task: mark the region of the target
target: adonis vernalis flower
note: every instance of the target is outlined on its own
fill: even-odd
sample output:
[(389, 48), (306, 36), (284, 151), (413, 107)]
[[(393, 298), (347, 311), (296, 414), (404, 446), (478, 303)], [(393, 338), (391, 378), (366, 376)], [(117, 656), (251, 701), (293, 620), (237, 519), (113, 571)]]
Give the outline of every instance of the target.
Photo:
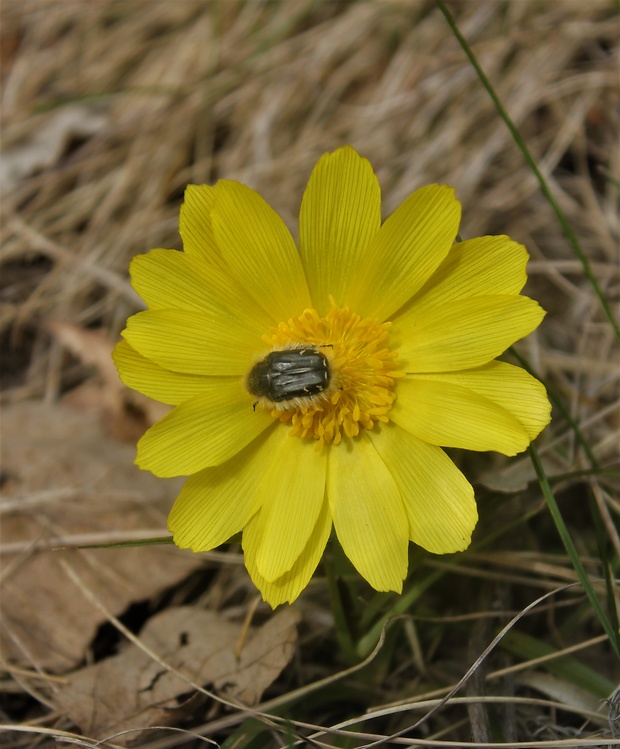
[(298, 247), (282, 220), (256, 192), (234, 181), (187, 187), (179, 221), (184, 252), (156, 249), (132, 260), (131, 281), (149, 308), (131, 317), (115, 352), (116, 365), (126, 385), (176, 408), (147, 431), (138, 444), (137, 465), (162, 477), (189, 475), (171, 512), (168, 525), (178, 546), (198, 552), (213, 549), (241, 531), (246, 565), (256, 586), (272, 606), (295, 599), (309, 582), (333, 528), (350, 561), (376, 590), (400, 592), (407, 572), (409, 540), (438, 555), (466, 549), (478, 517), (472, 487), (441, 448), (455, 447), (513, 455), (524, 450), (550, 420), (550, 408), (543, 385), (521, 369), (495, 359), (509, 346), (535, 329), (545, 315), (538, 303), (520, 294), (526, 280), (527, 251), (506, 236), (487, 236), (456, 243), (461, 208), (451, 188), (434, 184), (415, 191), (381, 224), (380, 187), (369, 163), (348, 146), (321, 158), (312, 173), (300, 207)]

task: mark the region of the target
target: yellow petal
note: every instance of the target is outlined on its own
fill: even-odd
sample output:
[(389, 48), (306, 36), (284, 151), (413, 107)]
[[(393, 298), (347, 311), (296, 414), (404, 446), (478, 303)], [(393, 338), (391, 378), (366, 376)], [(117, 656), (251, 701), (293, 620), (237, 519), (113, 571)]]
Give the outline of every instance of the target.
[(227, 316), (213, 316), (199, 312), (169, 309), (165, 310), (149, 310), (138, 313), (127, 320), (127, 327), (121, 334), (129, 344), (142, 355), (169, 370), (200, 375), (245, 375), (252, 365), (252, 360), (264, 354), (266, 347), (255, 332), (249, 330), (241, 323)]
[(497, 357), (516, 341), (531, 333), (541, 322), (545, 313), (537, 302), (522, 296), (490, 296), (459, 300), (442, 306), (437, 306), (417, 315), (413, 309), (395, 320), (391, 329), (390, 340), (397, 349), (403, 368), (412, 373), (452, 371), (480, 366)]
[(487, 236), (464, 241), (452, 246), (446, 258), (422, 289), (396, 317), (405, 311), (418, 316), (434, 307), (470, 297), (497, 295), (518, 295), (527, 281), (526, 266), (529, 256), (525, 247), (505, 236)]
[(364, 265), (367, 248), (372, 237), (379, 229), (381, 221), (381, 200), (379, 183), (368, 161), (360, 157), (354, 149), (348, 146), (323, 155), (314, 168), (303, 197), (299, 219), (300, 252), (315, 308), (323, 315), (329, 310), (329, 295), (333, 296), (337, 305), (346, 306), (349, 286)]
[(275, 428), (270, 430), (222, 464), (200, 471), (188, 479), (180, 493), (169, 515), (168, 526), (173, 535), (175, 544), (181, 548), (188, 548), (196, 552), (207, 551), (220, 545), (242, 530), (261, 505), (256, 489), (262, 477), (264, 460), (269, 460), (273, 452), (273, 439), (279, 431)]
[(212, 225), (211, 214), (215, 197), (213, 186), (205, 185), (187, 185), (182, 206), (180, 210), (179, 230), (183, 243), (184, 251), (195, 258), (199, 258), (211, 264), (224, 268), (225, 264), (214, 238)]
[(184, 402), (149, 429), (139, 441), (136, 462), (140, 467), (162, 477), (190, 475), (210, 466), (218, 465), (232, 457), (274, 422), (270, 415), (261, 409), (253, 411), (251, 400), (240, 379), (226, 378), (205, 378), (205, 391), (203, 395)]
[(189, 263), (188, 258), (184, 253), (173, 250), (155, 249), (145, 254), (135, 256), (130, 263), (130, 274), (133, 287), (151, 309), (160, 309), (173, 308), (213, 312), (214, 306), (213, 299), (206, 294)]
[(133, 258), (130, 268), (132, 285), (151, 309), (180, 309), (204, 312), (213, 316), (230, 316), (239, 321), (248, 329), (260, 335), (274, 323), (248, 295), (246, 291), (230, 277), (230, 273), (207, 263), (200, 258), (172, 250), (157, 249)]
[(493, 361), (475, 369), (429, 375), (411, 375), (406, 379), (431, 379), (437, 382), (444, 382), (462, 386), (497, 404), (515, 417), (523, 427), (531, 440), (535, 439), (549, 422), (551, 417), (551, 408), (544, 385), (521, 368), (499, 361)]
[(122, 382), (129, 387), (155, 400), (171, 405), (178, 405), (188, 399), (202, 394), (205, 389), (205, 376), (193, 375), (172, 372), (163, 368), (139, 354), (125, 341), (120, 341), (115, 347), (112, 356)]
[(466, 387), (448, 382), (404, 377), (398, 384), (396, 402), (390, 414), (390, 419), (407, 431), (425, 442), (446, 447), (455, 447), (479, 451), (493, 450), (508, 455), (513, 455), (526, 449), (531, 440), (526, 430), (514, 416), (502, 407)]
[(408, 565), (408, 523), (400, 493), (392, 475), (364, 433), (359, 438), (345, 441), (329, 450), (327, 489), (335, 530), (345, 553), (359, 572), (376, 590), (401, 592)]
[(217, 244), (231, 272), (257, 303), (277, 321), (286, 320), (311, 306), (310, 298), (300, 258), (294, 241), (284, 222), (259, 194), (244, 185), (230, 181), (219, 181), (215, 188), (216, 199), (212, 212), (213, 229)]
[(276, 432), (278, 441), (272, 440), (272, 450), (265, 459), (261, 469), (259, 494), (261, 509), (255, 529), (258, 539), (258, 546), (255, 557), (258, 571), (268, 582), (272, 582), (290, 570), (303, 551), (316, 524), (325, 496), (325, 483), (327, 459), (327, 450), (317, 451), (311, 441), (289, 436), (289, 429), (282, 425)]
[(385, 222), (368, 247), (364, 264), (351, 286), (347, 304), (363, 317), (373, 317), (383, 322), (402, 306), (423, 286), (447, 255), (457, 235), (461, 211), (453, 189), (446, 186), (431, 185), (419, 189), (407, 198)]
[(439, 448), (421, 441), (392, 423), (367, 433), (394, 478), (401, 493), (409, 525), (409, 537), (415, 543), (433, 553), (440, 554), (462, 551), (468, 547), (478, 518), (473, 488), (444, 452)]
[(328, 502), (324, 499), (319, 517), (311, 535), (304, 549), (291, 569), (273, 582), (269, 582), (260, 575), (256, 562), (256, 555), (260, 542), (260, 537), (257, 532), (258, 522), (258, 515), (254, 516), (245, 527), (243, 535), (243, 545), (246, 566), (254, 584), (260, 591), (264, 600), (270, 604), (273, 608), (285, 602), (292, 603), (308, 584), (321, 558), (331, 532), (332, 522)]

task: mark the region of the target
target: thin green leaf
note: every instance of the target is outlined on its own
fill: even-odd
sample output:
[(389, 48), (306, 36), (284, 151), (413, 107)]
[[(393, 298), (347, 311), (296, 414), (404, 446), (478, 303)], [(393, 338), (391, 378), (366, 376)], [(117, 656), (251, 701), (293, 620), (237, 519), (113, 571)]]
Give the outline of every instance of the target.
[(509, 350), (512, 355), (527, 372), (538, 379), (544, 384), (553, 407), (558, 409), (574, 433), (576, 438), (583, 449), (593, 469), (600, 468), (586, 438), (561, 397), (545, 382), (536, 374), (526, 358), (521, 355), (512, 347)]
[(536, 447), (532, 444), (529, 449), (531, 458), (550, 512), (557, 528), (568, 555), (589, 600), (618, 657), (620, 658), (620, 640), (618, 636), (618, 632), (614, 630), (596, 594), (567, 528), (550, 486)]
[(598, 672), (570, 656), (562, 655), (552, 646), (524, 633), (513, 630), (507, 633), (499, 645), (514, 654), (528, 660), (532, 660), (558, 653), (558, 657), (544, 662), (540, 667), (566, 681), (588, 692), (598, 699), (607, 699), (617, 686)]
[(594, 521), (599, 551), (599, 557), (603, 566), (605, 579), (607, 607), (611, 621), (611, 626), (615, 632), (620, 632), (620, 624), (616, 600), (615, 581), (608, 547), (609, 545), (603, 519), (591, 485), (588, 486), (590, 511)]
[[(120, 542), (111, 542), (96, 544), (80, 545), (70, 548), (87, 549), (114, 548), (137, 547), (145, 546), (166, 545), (173, 544), (172, 536), (165, 536), (163, 537), (154, 537), (146, 539), (142, 539), (128, 540)], [(55, 547), (54, 550), (60, 550), (69, 547)]]
[(357, 654), (358, 658), (366, 658), (376, 645), (386, 624), (392, 619), (397, 616), (408, 613), (413, 605), (432, 584), (438, 580), (444, 573), (441, 571), (434, 571), (428, 573), (425, 578), (416, 582), (410, 589), (405, 591), (400, 597), (395, 598), (392, 606), (360, 639), (357, 645)]
[(505, 123), (524, 158), (538, 182), (541, 190), (553, 210), (560, 225), (577, 258), (578, 258), (607, 318), (612, 326), (616, 336), (620, 341), (620, 326), (615, 319), (591, 266), (564, 214), (519, 132), (512, 121), (489, 80), (482, 69), (471, 49), (442, 0), (435, 0), (437, 6), (444, 16), (452, 32), (464, 51), (477, 74), (480, 81), (492, 100), (498, 113)]

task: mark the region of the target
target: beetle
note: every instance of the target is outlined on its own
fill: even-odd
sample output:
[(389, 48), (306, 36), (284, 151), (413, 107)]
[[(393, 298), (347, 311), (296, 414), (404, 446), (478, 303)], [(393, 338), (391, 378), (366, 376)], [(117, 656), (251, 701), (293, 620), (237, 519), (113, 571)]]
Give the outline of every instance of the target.
[(265, 398), (276, 403), (288, 400), (309, 398), (321, 393), (330, 385), (331, 373), (327, 357), (314, 346), (302, 346), (272, 351), (253, 366), (247, 377), (247, 389), (253, 396)]

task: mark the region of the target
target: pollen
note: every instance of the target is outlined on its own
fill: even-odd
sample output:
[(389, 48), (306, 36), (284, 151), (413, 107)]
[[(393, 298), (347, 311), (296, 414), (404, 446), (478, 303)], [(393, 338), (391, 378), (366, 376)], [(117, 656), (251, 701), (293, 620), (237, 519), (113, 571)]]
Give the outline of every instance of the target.
[(339, 444), (344, 436), (356, 437), (362, 429), (372, 429), (377, 422), (388, 423), (390, 411), (395, 400), (395, 382), (405, 374), (398, 367), (397, 354), (388, 348), (389, 322), (381, 323), (371, 318), (362, 318), (347, 307), (339, 308), (331, 298), (331, 308), (323, 318), (313, 309), (307, 309), (298, 317), (279, 324), (263, 339), (276, 350), (310, 345), (322, 352), (328, 360), (331, 374), (329, 385), (324, 391), (311, 397), (268, 406), (274, 419), (291, 424), (291, 436), (317, 440), (317, 450), (325, 444)]

